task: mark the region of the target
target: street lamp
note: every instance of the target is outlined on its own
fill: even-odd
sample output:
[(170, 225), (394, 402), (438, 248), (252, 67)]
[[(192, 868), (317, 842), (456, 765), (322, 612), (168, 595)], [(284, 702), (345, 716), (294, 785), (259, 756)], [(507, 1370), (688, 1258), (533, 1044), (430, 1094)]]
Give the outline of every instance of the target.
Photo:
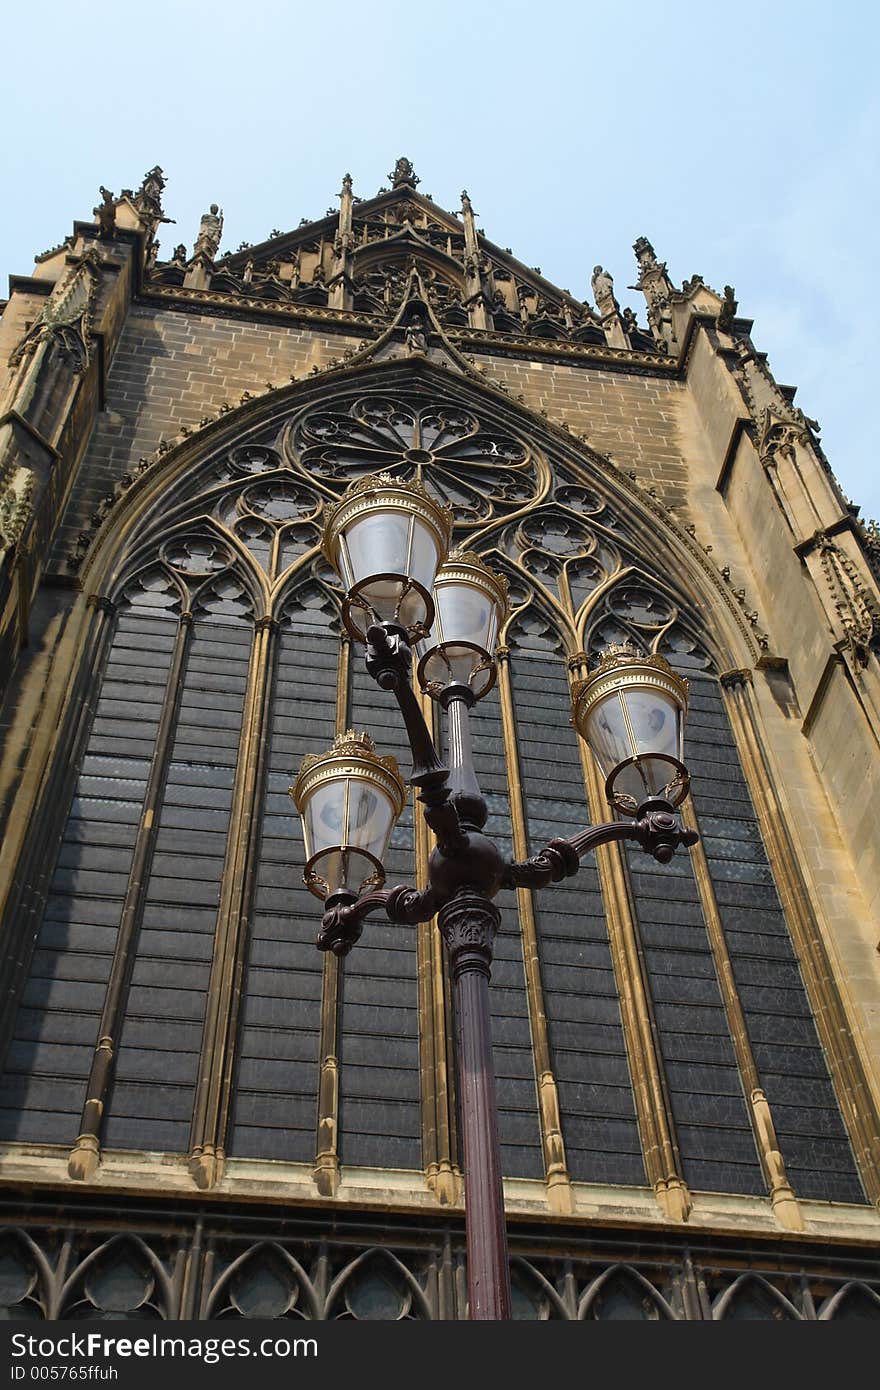
[[(673, 811), (688, 792), (681, 747), (688, 688), (659, 655), (646, 658), (629, 646), (608, 649), (594, 672), (573, 687), (573, 722), (601, 765), (610, 802), (628, 818), (586, 829), (570, 839), (554, 838), (540, 853), (522, 863), (506, 859), (483, 830), (489, 812), (474, 773), (468, 713), (495, 681), (494, 646), (507, 606), (506, 582), (471, 553), (448, 552), (452, 518), (420, 484), (403, 484), (382, 475), (354, 483), (329, 515), (323, 549), (348, 587), (344, 613), (347, 629), (366, 646), (365, 667), (380, 687), (393, 692), (402, 715), (414, 763), (410, 779), (437, 842), (429, 861), (429, 886), (384, 888), (381, 861), (393, 821), (403, 804), (398, 775), (363, 736), (345, 735), (327, 754), (305, 759), (292, 793), (303, 818), (309, 888), (326, 901), (317, 947), (344, 957), (359, 939), (367, 913), (381, 908), (394, 923), (417, 924), (436, 916), (449, 956), (454, 995), (461, 1109), (470, 1319), (493, 1320), (510, 1318), (510, 1289), (488, 994), (494, 940), (501, 918), (494, 899), (500, 889), (541, 888), (577, 872), (582, 855), (602, 844), (631, 838), (660, 862), (667, 862), (678, 846), (695, 844), (697, 833), (682, 828)], [(447, 715), (447, 761), (440, 759), (411, 685), (412, 642), (416, 643), (419, 683)], [(352, 787), (368, 787), (372, 809), (352, 814), (367, 793)]]

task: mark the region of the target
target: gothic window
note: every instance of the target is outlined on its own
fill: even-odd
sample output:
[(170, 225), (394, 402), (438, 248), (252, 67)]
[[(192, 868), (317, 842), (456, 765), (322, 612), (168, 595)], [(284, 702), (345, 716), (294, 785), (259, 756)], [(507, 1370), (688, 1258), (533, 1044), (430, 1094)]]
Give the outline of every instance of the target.
[[(601, 474), (545, 458), (504, 412), (397, 386), (316, 403), (204, 461), (147, 512), (108, 596), (115, 606), (71, 804), (45, 857), (52, 873), (27, 888), (37, 942), (17, 1011), (0, 1096), (0, 1138), (73, 1146), (82, 1133), (109, 1148), (187, 1154), (206, 1183), (226, 1156), (310, 1165), (331, 1133), (331, 1164), (417, 1171), (429, 1166), (427, 1106), (448, 1104), (446, 1166), (456, 1165), (454, 1086), (431, 1097), (433, 1060), (448, 1049), (445, 983), (424, 979), (424, 935), (373, 919), (344, 967), (314, 950), (319, 905), (303, 886), (301, 828), (288, 793), (299, 762), (354, 724), (408, 768), (409, 756), (394, 702), (365, 676), (359, 649), (340, 639), (340, 586), (319, 552), (323, 513), (354, 479), (373, 473), (419, 479), (454, 509), (458, 536), (509, 578), (511, 602), (497, 684), (473, 712), (476, 767), (502, 847), (523, 858), (595, 818), (592, 765), (571, 728), (567, 660), (623, 640), (664, 655), (691, 681), (687, 752), (703, 857), (680, 854), (664, 867), (633, 851), (617, 861), (625, 888), (613, 900), (591, 859), (575, 881), (536, 895), (504, 896), (491, 993), (503, 1167), (508, 1177), (541, 1180), (551, 1162), (579, 1183), (651, 1184), (643, 1149), (646, 1103), (662, 1108), (673, 1161), (692, 1190), (767, 1195), (750, 1109), (757, 1086), (771, 1109), (789, 1180), (799, 1196), (852, 1203), (865, 1200), (726, 715), (712, 642), (693, 601), (639, 562), (630, 518), (608, 498)], [(227, 1288), (224, 1317), (278, 1304), (281, 1267), (269, 1257)], [(360, 1274), (340, 1315), (362, 1317), (415, 1294), (385, 1268)], [(409, 806), (395, 829), (386, 865), (389, 883), (411, 881), (424, 869)], [(100, 1040), (110, 1039), (113, 1062), (98, 1090), (99, 1124), (85, 1102)], [(642, 991), (650, 1044), (634, 1043), (631, 988)], [(608, 1309), (634, 1297), (631, 1284), (603, 1295)]]
[[(567, 1167), (574, 1181), (644, 1183), (645, 1176), (605, 917), (595, 864), (584, 862), (576, 881), (561, 883), (534, 898), (543, 998), (548, 1021), (550, 1052), (558, 1091)], [(511, 624), (508, 636), (511, 652), (509, 678), (513, 703), (528, 853), (536, 853), (555, 835), (572, 836), (589, 822), (577, 737), (571, 725), (569, 687), (565, 664), (533, 622), (527, 627), (528, 610)]]

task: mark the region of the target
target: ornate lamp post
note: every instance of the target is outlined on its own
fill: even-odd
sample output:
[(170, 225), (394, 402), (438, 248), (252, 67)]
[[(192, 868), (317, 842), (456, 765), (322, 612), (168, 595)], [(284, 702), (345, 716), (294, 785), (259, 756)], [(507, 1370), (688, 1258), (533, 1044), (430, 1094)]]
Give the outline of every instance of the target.
[[(494, 940), (501, 917), (494, 900), (500, 889), (541, 888), (575, 873), (585, 852), (609, 841), (631, 839), (662, 863), (680, 846), (696, 843), (696, 833), (682, 828), (673, 811), (687, 793), (688, 777), (681, 756), (688, 687), (659, 655), (646, 658), (630, 647), (609, 648), (595, 672), (573, 688), (573, 721), (605, 772), (608, 799), (626, 818), (586, 829), (570, 839), (554, 838), (539, 854), (524, 862), (507, 861), (483, 830), (489, 812), (476, 780), (470, 744), (469, 712), (495, 681), (494, 645), (507, 606), (506, 583), (471, 553), (448, 552), (452, 518), (419, 484), (403, 484), (383, 475), (356, 482), (329, 515), (323, 548), (349, 588), (343, 614), (348, 631), (366, 645), (365, 667), (381, 688), (394, 692), (413, 756), (411, 780), (437, 842), (429, 862), (429, 885), (423, 890), (402, 886), (385, 889), (381, 862), (394, 820), (403, 807), (403, 787), (392, 759), (379, 759), (366, 735), (345, 734), (327, 754), (305, 759), (292, 792), (303, 819), (307, 855), (306, 882), (325, 905), (317, 947), (343, 957), (355, 946), (369, 912), (382, 909), (394, 923), (415, 924), (436, 916), (449, 956), (454, 991), (463, 1145), (470, 1319), (509, 1319), (510, 1293), (488, 992)], [(440, 759), (411, 685), (412, 645), (416, 643), (420, 687), (438, 701), (447, 716), (447, 759)]]

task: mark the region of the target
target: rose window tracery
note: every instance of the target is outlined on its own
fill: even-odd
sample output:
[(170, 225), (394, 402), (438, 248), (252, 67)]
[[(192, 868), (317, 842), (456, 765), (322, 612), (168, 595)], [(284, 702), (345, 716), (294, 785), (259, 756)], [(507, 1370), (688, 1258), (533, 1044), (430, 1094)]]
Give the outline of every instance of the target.
[(294, 444), (304, 471), (341, 493), (349, 483), (364, 475), (386, 473), (396, 478), (421, 480), (437, 498), (451, 506), (458, 524), (475, 527), (498, 512), (511, 511), (539, 496), (538, 474), (531, 453), (521, 441), (503, 431), (484, 425), (472, 411), (448, 405), (418, 405), (378, 396), (361, 398), (347, 412), (321, 410), (308, 415), (297, 427)]

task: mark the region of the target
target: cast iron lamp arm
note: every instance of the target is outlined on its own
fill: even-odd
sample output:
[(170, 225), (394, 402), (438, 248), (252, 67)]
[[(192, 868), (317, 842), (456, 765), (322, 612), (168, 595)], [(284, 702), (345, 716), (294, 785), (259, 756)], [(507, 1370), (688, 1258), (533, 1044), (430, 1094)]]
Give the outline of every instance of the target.
[(525, 861), (508, 861), (503, 868), (502, 888), (541, 888), (578, 872), (581, 857), (603, 844), (630, 839), (634, 840), (660, 863), (667, 863), (680, 845), (690, 847), (700, 839), (696, 831), (682, 828), (669, 803), (654, 798), (639, 808), (638, 819), (633, 821), (616, 821), (585, 829), (569, 839), (553, 838), (540, 853)]
[(450, 803), (449, 770), (438, 754), (410, 682), (411, 652), (405, 629), (392, 623), (376, 623), (367, 628), (366, 670), (381, 688), (393, 693), (400, 709), (413, 760), (410, 782), (419, 792), (418, 800), (424, 806), (424, 817), (444, 852), (465, 848), (468, 839), (461, 829), (456, 808)]
[(367, 914), (384, 908), (387, 917), (393, 923), (411, 925), (430, 920), (438, 910), (434, 891), (430, 886), (422, 891), (403, 884), (390, 889), (382, 889), (369, 892), (354, 900), (347, 894), (336, 894), (337, 902), (327, 899), (331, 904), (323, 914), (317, 945), (319, 950), (328, 951), (339, 957), (347, 955), (361, 936)]

